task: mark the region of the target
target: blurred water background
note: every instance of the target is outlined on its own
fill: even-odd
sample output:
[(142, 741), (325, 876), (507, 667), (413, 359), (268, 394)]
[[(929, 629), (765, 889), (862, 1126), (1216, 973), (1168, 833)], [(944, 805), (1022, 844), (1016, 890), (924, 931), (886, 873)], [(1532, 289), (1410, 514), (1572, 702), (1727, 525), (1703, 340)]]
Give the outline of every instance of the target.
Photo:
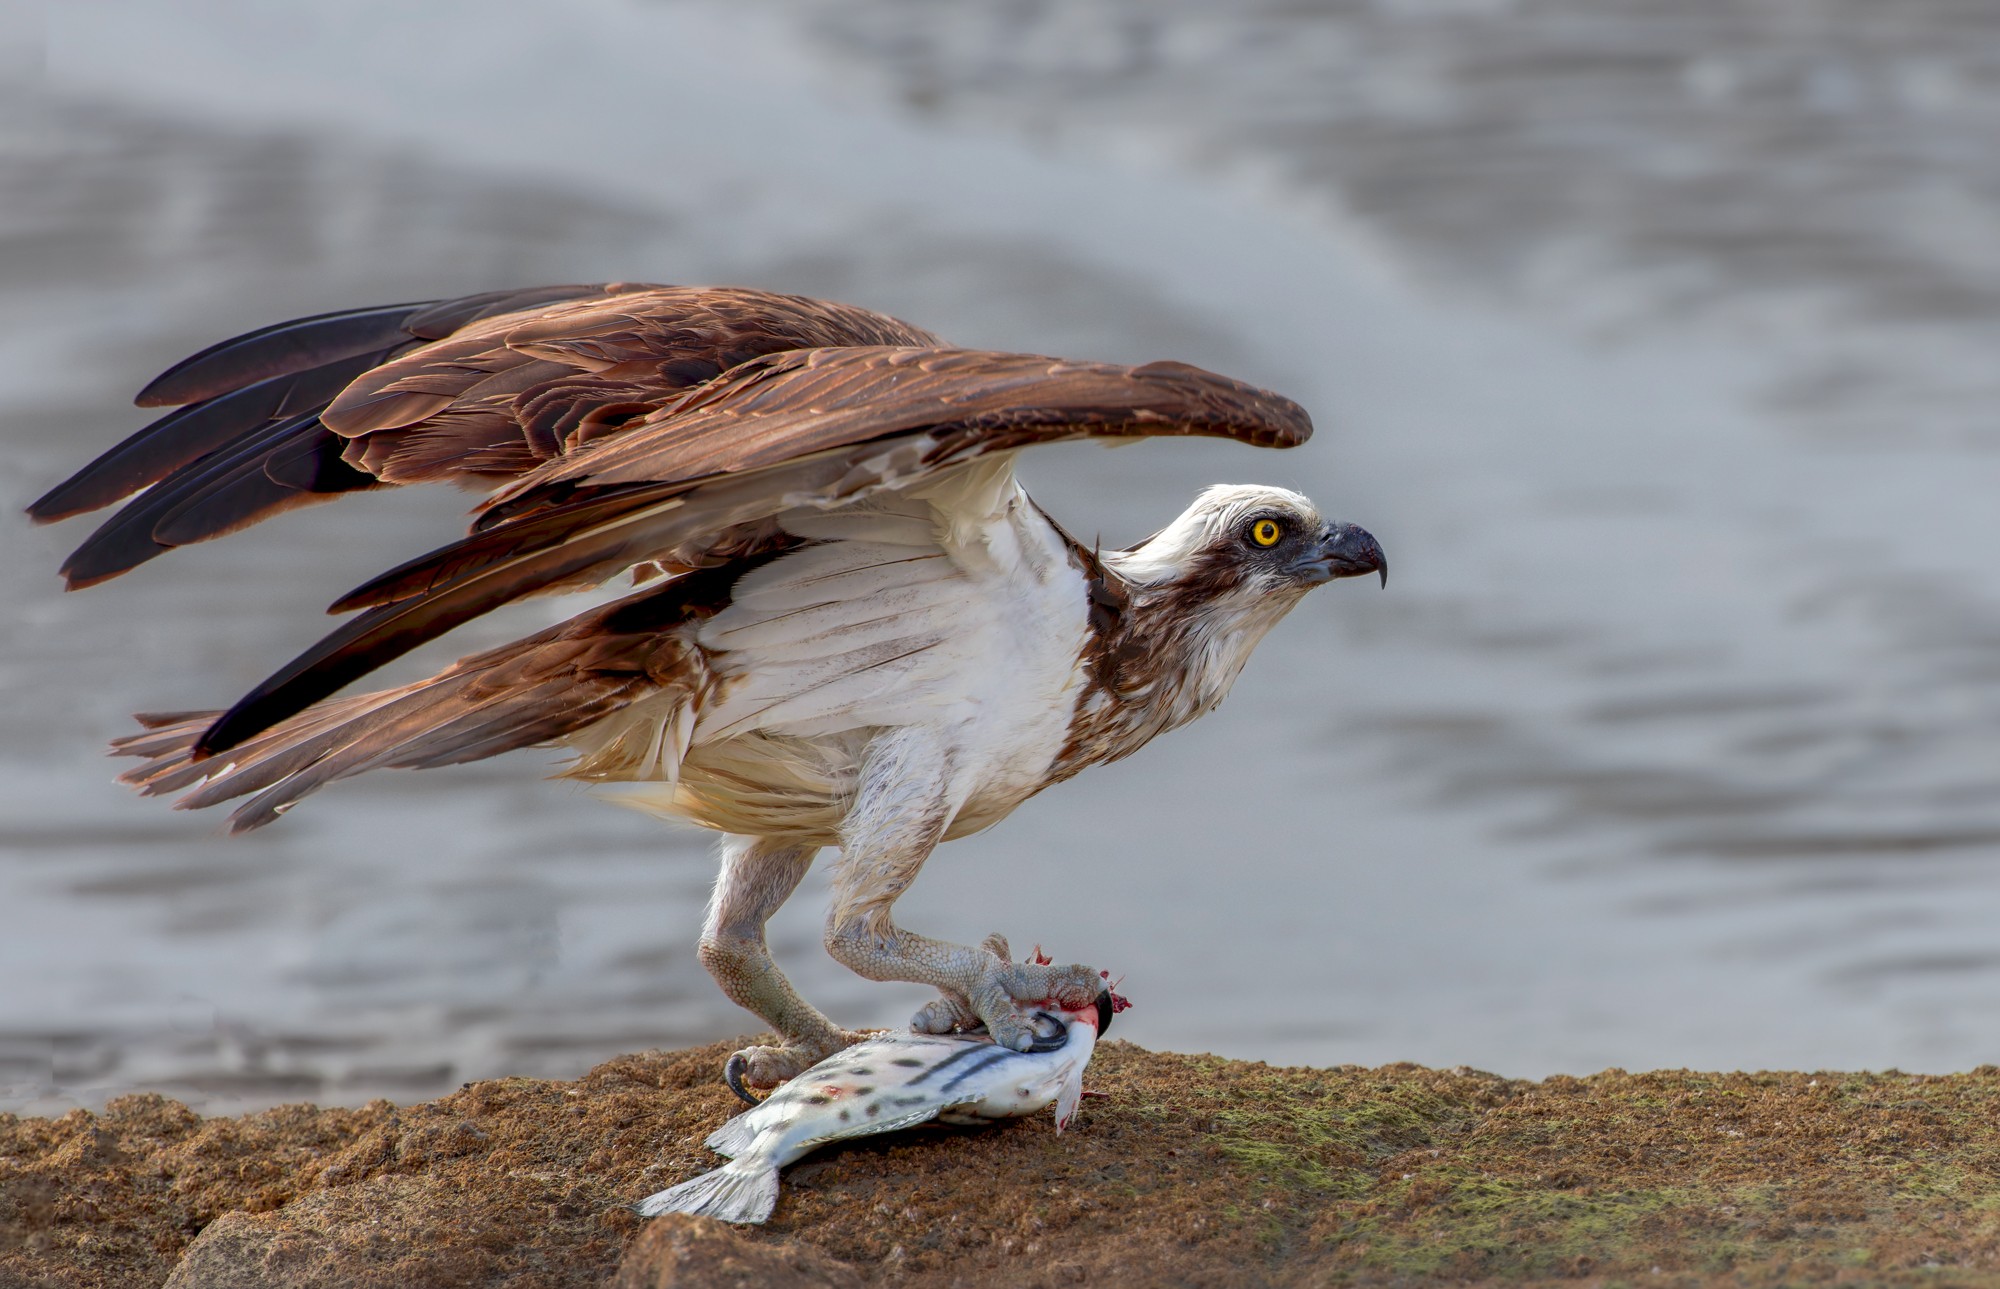
[[(70, 1), (0, 18), (0, 412), (6, 504), (18, 507), (148, 418), (125, 400), (153, 372), (216, 338), (307, 312), (549, 280), (740, 282), (889, 309), (964, 343), (1114, 360), (1184, 359), (1278, 388), (1312, 409), (1320, 436), (1285, 456), (1208, 443), (1046, 450), (1022, 467), (1039, 499), (1078, 532), (1135, 540), (1213, 479), (1286, 483), (1378, 534), (1396, 566), (1389, 591), (1347, 582), (1313, 596), (1264, 646), (1224, 711), (942, 850), (898, 909), (906, 925), (964, 940), (998, 929), (1127, 975), (1122, 1034), (1149, 1045), (1298, 1063), (1417, 1061), (1526, 1075), (1654, 1066), (1957, 1069), (2000, 1058), (2000, 114), (2000, 9), (1970, 0), (1351, 0), (667, 3), (663, 0)], [(136, 710), (222, 705), (320, 633), (333, 595), (458, 530), (466, 497), (362, 495), (168, 558), (88, 594), (62, 595), (54, 567), (89, 527), (9, 528), (0, 574), (0, 1109), (51, 1110), (156, 1086), (218, 1111), (299, 1099), (420, 1098), (479, 1076), (573, 1074), (620, 1050), (700, 1042), (748, 1028), (694, 962), (707, 841), (538, 778), (548, 755), (346, 783), (246, 839), (117, 788), (100, 750)], [(774, 947), (807, 992), (846, 1023), (897, 1023), (922, 993), (853, 979), (818, 949), (816, 880), (773, 924)], [(523, 625), (520, 615), (454, 637), (452, 655)]]

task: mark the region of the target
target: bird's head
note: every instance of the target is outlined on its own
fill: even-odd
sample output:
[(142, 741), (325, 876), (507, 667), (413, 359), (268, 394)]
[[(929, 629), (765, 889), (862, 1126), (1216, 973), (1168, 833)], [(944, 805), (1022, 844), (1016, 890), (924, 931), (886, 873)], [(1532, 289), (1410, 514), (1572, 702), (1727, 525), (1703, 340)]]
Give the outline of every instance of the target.
[(1308, 498), (1286, 489), (1253, 485), (1217, 485), (1206, 490), (1169, 526), (1137, 546), (1103, 555), (1104, 562), (1128, 586), (1132, 611), (1131, 628), (1148, 642), (1125, 667), (1124, 683), (1133, 693), (1151, 692), (1148, 733), (1183, 723), (1221, 703), (1257, 642), (1311, 589), (1337, 578), (1377, 573), (1386, 585), (1386, 560), (1377, 540), (1358, 526), (1326, 520)]
[(1209, 602), (1240, 602), (1244, 608), (1276, 596), (1287, 606), (1305, 592), (1332, 579), (1376, 573), (1386, 586), (1386, 559), (1378, 542), (1361, 527), (1325, 519), (1307, 497), (1286, 489), (1256, 485), (1216, 485), (1204, 491), (1173, 523), (1140, 544), (1106, 557), (1119, 574), (1142, 588), (1189, 590)]

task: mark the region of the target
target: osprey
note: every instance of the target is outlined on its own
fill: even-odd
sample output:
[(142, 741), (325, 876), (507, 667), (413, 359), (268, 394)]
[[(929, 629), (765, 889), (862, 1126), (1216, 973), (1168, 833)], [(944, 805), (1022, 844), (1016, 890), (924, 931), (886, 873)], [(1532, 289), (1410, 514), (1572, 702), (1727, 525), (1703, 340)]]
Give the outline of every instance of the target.
[[(1035, 1004), (1087, 1008), (1105, 986), (1088, 966), (1013, 962), (1000, 936), (969, 948), (900, 928), (892, 908), (938, 843), (990, 826), (1037, 792), (1215, 708), (1258, 641), (1311, 587), (1387, 567), (1376, 540), (1283, 488), (1219, 485), (1137, 547), (1099, 552), (1072, 539), (1015, 481), (1016, 452), (1057, 440), (1202, 434), (1285, 448), (1309, 437), (1305, 411), (1282, 397), (1178, 362), (1133, 367), (955, 348), (900, 320), (846, 305), (744, 289), (614, 284), (564, 286), (325, 314), (267, 328), (205, 349), (147, 385), (138, 404), (175, 407), (30, 507), (51, 522), (138, 494), (79, 547), (62, 569), (74, 589), (114, 577), (172, 548), (228, 534), (276, 512), (361, 489), (445, 480), (488, 492), (467, 537), (379, 576), (333, 605), (355, 616), (225, 711), (139, 716), (146, 729), (113, 745), (145, 762), (122, 778), (150, 795), (188, 789), (182, 808), (243, 798), (233, 828), (259, 827), (327, 783), (376, 768), (429, 768), (553, 742), (573, 751), (568, 778), (636, 784), (647, 808), (721, 832), (720, 868), (698, 956), (729, 997), (773, 1026), (780, 1040), (731, 1057), (735, 1080), (772, 1087), (856, 1040), (797, 993), (768, 954), (763, 927), (824, 846), (840, 848), (824, 943), (833, 957), (868, 979), (920, 982), (940, 991), (914, 1021), (926, 1033), (983, 1026), (1005, 1047), (1031, 1047)], [(640, 589), (410, 685), (336, 697), (352, 680), (479, 615), (528, 594), (594, 586), (629, 571)]]

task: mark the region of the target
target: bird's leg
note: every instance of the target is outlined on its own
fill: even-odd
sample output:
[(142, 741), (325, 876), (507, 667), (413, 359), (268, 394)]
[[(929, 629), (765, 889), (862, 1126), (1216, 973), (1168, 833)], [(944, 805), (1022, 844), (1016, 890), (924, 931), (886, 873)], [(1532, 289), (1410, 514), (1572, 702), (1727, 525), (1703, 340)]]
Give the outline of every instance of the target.
[(731, 1000), (758, 1015), (779, 1033), (782, 1045), (749, 1047), (736, 1054), (743, 1082), (766, 1089), (783, 1082), (860, 1037), (840, 1028), (799, 995), (769, 954), (765, 938), (765, 922), (799, 885), (818, 848), (730, 835), (720, 845), (721, 865), (698, 948), (701, 962)]
[(864, 766), (856, 799), (842, 825), (842, 856), (834, 874), (834, 903), (827, 920), (826, 947), (834, 958), (868, 979), (913, 981), (937, 987), (944, 997), (917, 1013), (913, 1026), (935, 1032), (981, 1021), (997, 1044), (1026, 1051), (1034, 1039), (1031, 1015), (1022, 1005), (1054, 999), (1066, 1007), (1085, 1008), (1104, 987), (1100, 974), (1087, 967), (1011, 962), (1005, 940), (994, 934), (976, 949), (929, 938), (896, 927), (892, 918), (892, 903), (907, 889), (943, 834), (952, 813), (950, 756), (906, 730), (877, 741)]

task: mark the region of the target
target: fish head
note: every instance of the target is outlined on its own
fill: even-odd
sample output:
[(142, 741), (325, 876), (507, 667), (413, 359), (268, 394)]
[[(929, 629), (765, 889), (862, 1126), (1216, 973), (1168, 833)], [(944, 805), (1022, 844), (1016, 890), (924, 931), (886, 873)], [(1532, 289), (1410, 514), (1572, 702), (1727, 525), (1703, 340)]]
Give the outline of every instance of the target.
[(1082, 1100), (1082, 1076), (1096, 1043), (1117, 1012), (1129, 1007), (1131, 1002), (1114, 992), (1109, 983), (1083, 1006), (1069, 1006), (1054, 997), (1033, 1005), (1036, 1039), (1029, 1049), (1031, 1053), (1061, 1053), (1054, 1058), (1061, 1062), (1059, 1090), (1056, 1100), (1056, 1127), (1059, 1134), (1069, 1126)]

